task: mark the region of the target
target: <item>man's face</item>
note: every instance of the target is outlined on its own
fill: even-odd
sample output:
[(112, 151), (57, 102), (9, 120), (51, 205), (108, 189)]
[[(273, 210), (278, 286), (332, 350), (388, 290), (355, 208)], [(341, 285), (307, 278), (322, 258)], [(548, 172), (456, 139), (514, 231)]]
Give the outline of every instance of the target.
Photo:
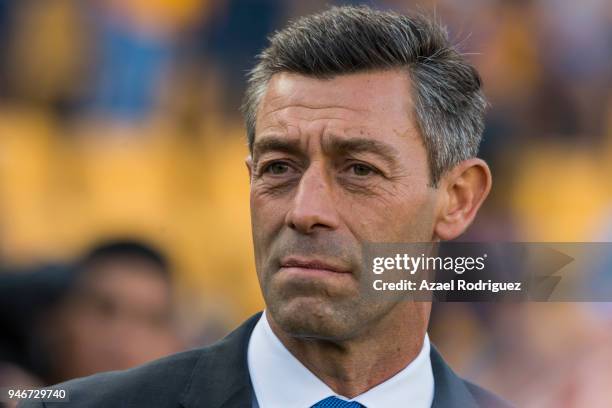
[(273, 75), (259, 109), (253, 151), (248, 163), (251, 174), (251, 213), (257, 272), (270, 317), (287, 333), (297, 336), (337, 339), (349, 339), (376, 323), (397, 305), (384, 297), (373, 299), (359, 296), (359, 280), (365, 272), (362, 266), (362, 244), (366, 242), (424, 242), (433, 240), (437, 191), (429, 186), (429, 171), (426, 152), (412, 115), (409, 75), (402, 71), (379, 71), (339, 76), (326, 80), (285, 73)]
[(129, 368), (177, 351), (179, 347), (178, 340), (172, 331), (171, 320), (171, 294), (169, 285), (153, 263), (139, 258), (118, 257), (93, 262), (84, 273), (78, 291), (66, 306), (61, 317), (61, 353), (66, 353), (62, 359), (58, 358), (57, 371), (61, 380), (93, 374), (97, 372)]

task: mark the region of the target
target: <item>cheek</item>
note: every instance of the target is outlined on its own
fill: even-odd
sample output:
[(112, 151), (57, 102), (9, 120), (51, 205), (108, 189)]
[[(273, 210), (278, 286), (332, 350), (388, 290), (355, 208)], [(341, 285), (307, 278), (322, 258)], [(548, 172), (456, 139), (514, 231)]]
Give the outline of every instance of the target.
[(376, 242), (429, 242), (432, 238), (435, 202), (433, 194), (425, 188), (419, 191), (412, 190), (406, 191), (397, 191), (391, 190), (386, 194), (353, 201), (352, 205), (344, 211), (346, 223), (361, 242), (367, 241)]
[(260, 249), (267, 247), (284, 224), (285, 216), (287, 208), (287, 204), (285, 199), (278, 197), (270, 197), (269, 195), (260, 193), (256, 190), (252, 190), (250, 197), (251, 218), (252, 224), (253, 238), (256, 252)]

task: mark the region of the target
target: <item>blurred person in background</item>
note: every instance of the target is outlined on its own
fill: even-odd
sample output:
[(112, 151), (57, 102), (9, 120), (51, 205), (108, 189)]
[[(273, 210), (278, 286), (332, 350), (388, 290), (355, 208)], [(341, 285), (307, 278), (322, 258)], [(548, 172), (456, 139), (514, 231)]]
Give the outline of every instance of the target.
[(2, 315), (3, 334), (0, 338), (0, 359), (4, 361), (4, 370), (0, 370), (0, 379), (4, 385), (17, 385), (28, 379), (32, 385), (44, 385), (105, 371), (129, 368), (180, 350), (181, 346), (173, 326), (173, 305), (170, 266), (164, 256), (154, 248), (138, 241), (118, 240), (105, 243), (95, 248), (73, 266), (46, 267), (31, 273), (13, 273), (0, 276), (2, 284)]
[(71, 291), (43, 323), (41, 329), (41, 340), (49, 355), (49, 376), (44, 379), (51, 383), (104, 371), (129, 368), (180, 350), (180, 343), (173, 329), (172, 320), (173, 313), (171, 276), (168, 262), (159, 251), (143, 243), (127, 240), (108, 242), (95, 248), (76, 265), (78, 276)]

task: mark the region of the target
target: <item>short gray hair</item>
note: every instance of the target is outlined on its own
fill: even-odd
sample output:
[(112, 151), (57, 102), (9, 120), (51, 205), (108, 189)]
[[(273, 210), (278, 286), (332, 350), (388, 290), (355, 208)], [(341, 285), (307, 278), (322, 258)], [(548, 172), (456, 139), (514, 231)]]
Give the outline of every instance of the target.
[(443, 174), (462, 161), (476, 156), (484, 127), (484, 113), (487, 104), (481, 89), (481, 80), (477, 71), (450, 42), (445, 28), (435, 21), (421, 15), (408, 16), (388, 11), (375, 10), (365, 6), (345, 6), (331, 8), (323, 12), (297, 19), (270, 37), (270, 44), (257, 58), (257, 66), (249, 73), (248, 84), (242, 109), (246, 123), (248, 142), (251, 152), (254, 143), (257, 111), (270, 79), (275, 73), (288, 72), (324, 79), (339, 75), (376, 70), (406, 68), (411, 80), (416, 121), (428, 155), (431, 185), (436, 186)]

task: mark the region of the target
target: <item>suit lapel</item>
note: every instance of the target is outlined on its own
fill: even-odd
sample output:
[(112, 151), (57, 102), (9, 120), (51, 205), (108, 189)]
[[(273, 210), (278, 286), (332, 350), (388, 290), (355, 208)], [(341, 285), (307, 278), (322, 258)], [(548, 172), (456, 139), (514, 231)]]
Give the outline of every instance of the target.
[(455, 374), (449, 366), (445, 363), (437, 349), (432, 344), (430, 356), (434, 378), (434, 399), (432, 404), (432, 408), (464, 407), (477, 407), (479, 406), (474, 398), (467, 388), (463, 380)]
[(181, 397), (180, 402), (185, 408), (215, 408), (252, 407), (253, 392), (247, 362), (247, 351), (248, 343), (251, 333), (262, 313), (257, 313), (218, 343), (202, 350), (202, 354), (195, 365), (188, 383)]

